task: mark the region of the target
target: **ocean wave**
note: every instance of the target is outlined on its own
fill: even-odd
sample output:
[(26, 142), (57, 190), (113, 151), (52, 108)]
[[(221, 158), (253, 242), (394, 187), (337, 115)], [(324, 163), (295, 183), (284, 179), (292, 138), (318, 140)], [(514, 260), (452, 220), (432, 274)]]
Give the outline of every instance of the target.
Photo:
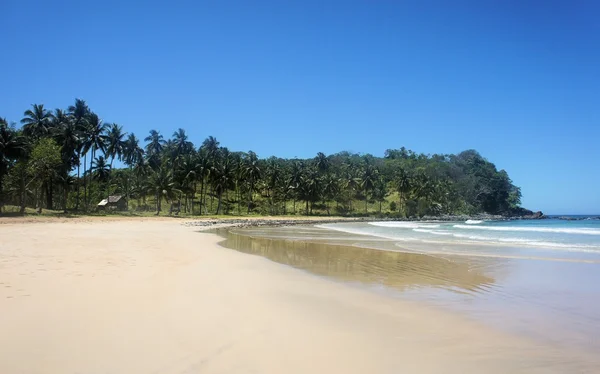
[(484, 222), (485, 221), (479, 220), (467, 220), (466, 219), (465, 224), (471, 225), (480, 224)]
[(600, 235), (600, 229), (588, 228), (561, 228), (539, 227), (527, 227), (505, 226), (478, 226), (457, 224), (452, 227), (456, 228), (474, 230), (502, 231), (515, 232), (529, 232), (552, 233), (572, 234), (591, 235)]
[(441, 226), (438, 224), (425, 223), (411, 222), (406, 222), (393, 221), (389, 222), (369, 222), (369, 225), (381, 227), (396, 228), (407, 228), (411, 229), (420, 228), (438, 228)]

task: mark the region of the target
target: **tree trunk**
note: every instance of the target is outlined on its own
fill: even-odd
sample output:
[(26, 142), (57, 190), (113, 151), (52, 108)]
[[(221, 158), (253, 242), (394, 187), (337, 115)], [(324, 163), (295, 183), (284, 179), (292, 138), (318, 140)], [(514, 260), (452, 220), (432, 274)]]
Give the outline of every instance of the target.
[(0, 213), (4, 212), (3, 211), (4, 203), (4, 198), (2, 192), (3, 191), (2, 189), (3, 185), (2, 187), (3, 174), (1, 168), (0, 171)]
[[(221, 207), (222, 195), (221, 191), (218, 195), (218, 204), (217, 208), (216, 215), (219, 215)], [(211, 210), (212, 208), (212, 202), (211, 204)]]
[(306, 214), (308, 217), (309, 213), (309, 201), (307, 198), (306, 203)]
[(254, 181), (251, 179), (249, 195), (248, 202), (248, 207), (247, 214), (250, 214), (250, 210), (252, 201), (252, 197), (254, 188)]
[(367, 213), (368, 207), (368, 192), (365, 188), (365, 214)]
[(53, 192), (52, 194), (53, 189), (52, 182), (50, 181), (46, 183), (46, 208), (50, 210), (52, 210), (53, 206)]
[(26, 199), (26, 193), (25, 176), (25, 172), (22, 168), (20, 171), (21, 172), (20, 179), (19, 187), (20, 189), (20, 213), (23, 214), (25, 213)]
[(296, 200), (294, 197), (293, 202), (293, 214), (296, 215)]
[(161, 197), (158, 190), (156, 192), (156, 215), (158, 216), (160, 214), (161, 208)]
[(63, 187), (63, 195), (64, 202), (63, 211), (66, 215), (67, 211), (67, 207), (68, 191), (68, 185), (66, 181)]
[(77, 167), (77, 188), (76, 203), (75, 210), (79, 210), (80, 190), (80, 163), (81, 165), (80, 158), (80, 153), (78, 150), (77, 155), (78, 164)]
[(86, 178), (87, 166), (87, 152), (84, 156), (84, 172), (83, 177), (84, 197), (84, 210), (87, 210), (87, 182)]

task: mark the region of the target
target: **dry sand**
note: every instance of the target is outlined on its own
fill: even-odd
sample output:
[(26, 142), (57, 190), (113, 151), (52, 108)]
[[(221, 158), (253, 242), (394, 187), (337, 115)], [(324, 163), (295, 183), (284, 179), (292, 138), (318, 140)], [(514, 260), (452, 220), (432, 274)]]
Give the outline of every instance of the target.
[(156, 374), (167, 373), (513, 373), (585, 372), (562, 353), (521, 338), (504, 334), (458, 316), (423, 305), (395, 299), (314, 276), (298, 270), (218, 246), (220, 238), (182, 225), (183, 220), (148, 219), (130, 220), (73, 220), (64, 222), (10, 223), (0, 225), (0, 373)]

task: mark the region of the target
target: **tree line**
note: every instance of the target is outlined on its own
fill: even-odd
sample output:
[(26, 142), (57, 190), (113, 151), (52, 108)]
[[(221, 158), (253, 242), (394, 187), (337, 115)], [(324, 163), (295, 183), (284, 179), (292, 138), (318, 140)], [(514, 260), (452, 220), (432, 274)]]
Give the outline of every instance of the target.
[[(43, 104), (34, 104), (24, 114), (19, 126), (0, 117), (0, 210), (6, 205), (17, 206), (22, 213), (29, 207), (82, 212), (94, 211), (99, 201), (113, 195), (123, 195), (130, 210), (153, 210), (159, 215), (165, 202), (170, 211), (204, 215), (213, 214), (325, 214), (348, 215), (385, 214), (401, 217), (448, 214), (472, 214), (484, 212), (494, 214), (510, 214), (519, 209), (521, 193), (504, 170), (500, 170), (472, 149), (455, 155), (419, 154), (404, 148), (386, 150), (384, 157), (344, 152), (328, 155), (321, 153), (310, 159), (259, 158), (254, 152), (233, 152), (209, 135), (198, 147), (191, 142), (184, 129), (179, 128), (168, 138), (153, 128), (142, 140), (116, 123), (106, 123), (79, 98), (66, 109), (47, 110)], [(115, 160), (125, 167), (116, 168)]]

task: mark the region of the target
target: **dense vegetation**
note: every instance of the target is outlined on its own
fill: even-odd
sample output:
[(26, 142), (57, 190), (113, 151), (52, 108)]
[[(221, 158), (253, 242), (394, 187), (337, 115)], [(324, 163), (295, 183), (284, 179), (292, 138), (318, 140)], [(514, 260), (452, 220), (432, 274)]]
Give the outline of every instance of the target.
[[(114, 194), (126, 196), (129, 210), (172, 210), (195, 214), (331, 214), (352, 215), (382, 213), (403, 217), (445, 214), (470, 214), (484, 212), (495, 214), (510, 214), (518, 208), (521, 196), (519, 188), (513, 185), (507, 173), (485, 159), (474, 150), (468, 150), (456, 155), (418, 154), (404, 148), (386, 150), (384, 158), (345, 152), (329, 155), (318, 153), (313, 159), (284, 159), (273, 157), (261, 159), (253, 152), (232, 152), (210, 136), (198, 147), (191, 142), (183, 129), (177, 129), (168, 140), (156, 130), (150, 130), (143, 142), (132, 133), (127, 134), (119, 124), (105, 123), (78, 98), (67, 110), (57, 109), (51, 112), (39, 104), (24, 112), (20, 129), (0, 117), (0, 209), (7, 204), (20, 207), (21, 212), (30, 207), (76, 211), (93, 211), (100, 200)], [(122, 162), (123, 168), (114, 167), (117, 160)]]

